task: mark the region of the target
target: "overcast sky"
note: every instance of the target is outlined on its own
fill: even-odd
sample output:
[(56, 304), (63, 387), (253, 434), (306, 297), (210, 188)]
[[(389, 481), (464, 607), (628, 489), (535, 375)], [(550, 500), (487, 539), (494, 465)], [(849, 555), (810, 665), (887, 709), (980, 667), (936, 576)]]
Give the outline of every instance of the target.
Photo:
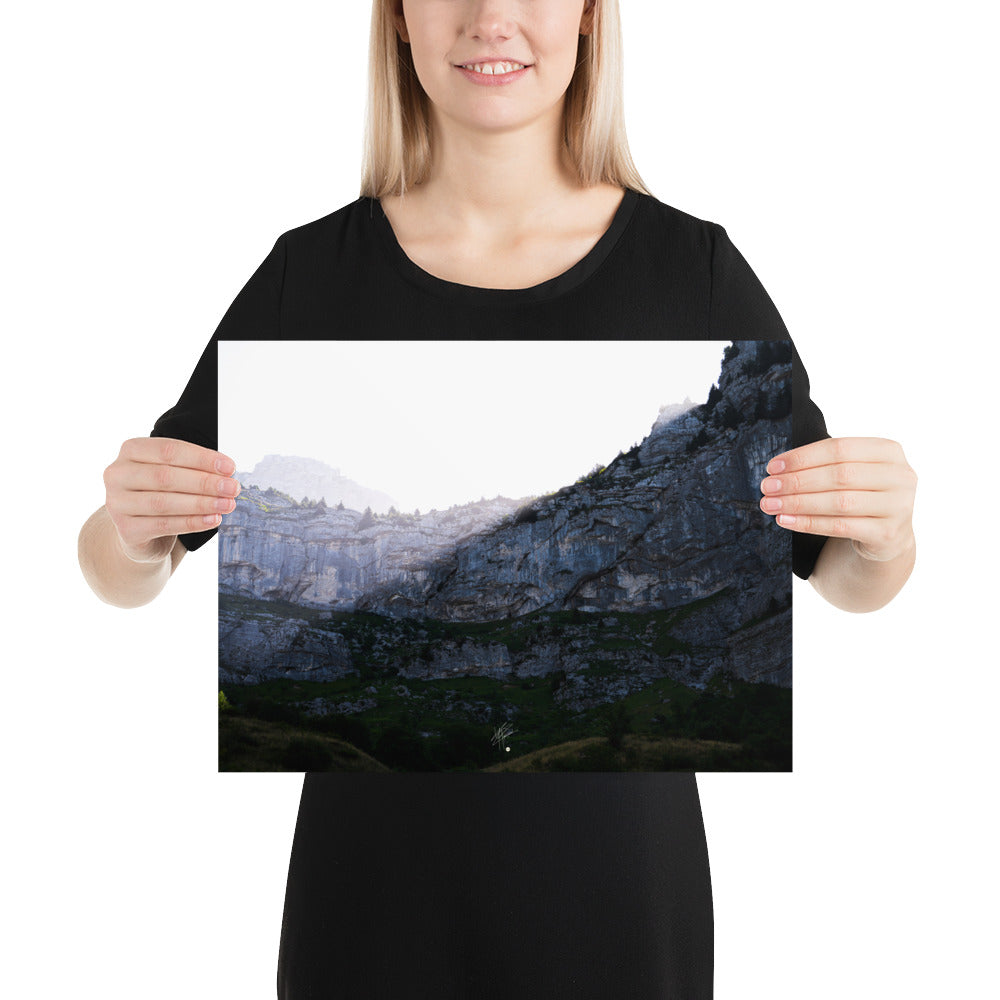
[(718, 375), (726, 342), (662, 341), (457, 341), (225, 341), (219, 343), (219, 449), (236, 460), (238, 471), (249, 471), (267, 454), (304, 456), (326, 462), (357, 483), (389, 493), (403, 511), (439, 509), (500, 494), (515, 498), (554, 491), (625, 451), (649, 432), (661, 405), (684, 401), (703, 402)]

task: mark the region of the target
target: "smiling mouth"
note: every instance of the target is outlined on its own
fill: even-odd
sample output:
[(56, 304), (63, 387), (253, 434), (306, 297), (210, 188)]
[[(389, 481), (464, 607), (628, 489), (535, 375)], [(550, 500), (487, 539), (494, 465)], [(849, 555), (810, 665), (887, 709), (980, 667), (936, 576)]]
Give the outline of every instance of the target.
[(522, 64), (511, 61), (499, 61), (491, 63), (458, 64), (457, 68), (461, 68), (480, 75), (493, 76), (505, 75), (509, 73), (516, 72), (526, 68), (532, 64)]

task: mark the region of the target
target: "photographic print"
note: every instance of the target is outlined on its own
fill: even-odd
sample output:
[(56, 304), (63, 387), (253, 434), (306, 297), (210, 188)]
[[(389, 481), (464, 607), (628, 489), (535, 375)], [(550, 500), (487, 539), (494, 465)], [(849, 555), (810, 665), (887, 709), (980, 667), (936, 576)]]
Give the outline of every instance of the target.
[(219, 443), (236, 461), (241, 494), (219, 529), (219, 771), (787, 771), (792, 769), (792, 536), (758, 508), (769, 458), (791, 447), (792, 353), (790, 341), (328, 341), (219, 341)]

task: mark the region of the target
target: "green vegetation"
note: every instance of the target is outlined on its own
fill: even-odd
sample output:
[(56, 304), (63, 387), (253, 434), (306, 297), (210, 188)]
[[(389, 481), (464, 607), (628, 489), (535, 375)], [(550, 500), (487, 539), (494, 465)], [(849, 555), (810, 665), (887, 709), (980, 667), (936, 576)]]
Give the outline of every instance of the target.
[(588, 473), (580, 477), (576, 481), (576, 485), (586, 484), (592, 482), (602, 475), (606, 471), (606, 467), (597, 463)]
[(789, 415), (792, 410), (792, 396), (790, 383), (786, 383), (784, 390), (772, 397), (763, 389), (759, 390), (755, 406), (754, 420), (779, 420)]
[(612, 703), (603, 710), (601, 720), (601, 726), (610, 746), (618, 751), (622, 748), (624, 735), (631, 730), (631, 720), (628, 710), (622, 701)]
[(537, 521), (539, 516), (539, 511), (533, 502), (519, 509), (513, 517), (513, 524), (533, 523)]
[[(227, 685), (225, 696), (220, 692), (219, 733), (220, 770), (344, 770), (451, 771), (514, 767), (519, 758), (550, 762), (552, 769), (696, 769), (788, 770), (791, 762), (791, 690), (765, 684), (751, 684), (717, 676), (699, 691), (665, 676), (609, 704), (599, 696), (605, 686), (630, 673), (622, 651), (642, 647), (662, 655), (692, 650), (673, 634), (680, 620), (722, 598), (724, 592), (676, 610), (644, 613), (545, 611), (487, 623), (384, 618), (373, 614), (332, 613), (220, 595), (220, 608), (248, 616), (284, 613), (341, 634), (351, 651), (357, 674), (330, 682), (277, 679), (254, 685)], [(560, 668), (542, 676), (472, 675), (425, 679), (436, 651), (447, 646), (453, 657), (464, 642), (481, 649), (501, 644), (512, 654), (556, 640), (586, 651), (584, 665), (570, 674)], [(586, 695), (592, 707), (576, 713), (559, 702), (567, 685), (574, 700)], [(510, 754), (493, 738), (505, 724), (515, 730), (502, 742), (512, 748)], [(565, 748), (580, 743), (580, 754)]]
[(219, 771), (295, 771), (318, 770), (347, 771), (388, 771), (386, 767), (348, 742), (320, 733), (296, 730), (280, 724), (267, 722), (239, 714), (227, 713), (219, 717)]
[(278, 508), (271, 505), (279, 503), (283, 506), (298, 507), (302, 505), (287, 494), (270, 487), (262, 492), (257, 486), (250, 486), (261, 495), (255, 496), (246, 491), (242, 492), (236, 499), (236, 503), (250, 504), (267, 513)]
[(693, 452), (707, 443), (711, 440), (706, 428), (702, 426), (691, 439), (689, 439), (686, 445), (686, 451), (689, 453)]
[(724, 400), (717, 406), (713, 416), (713, 423), (717, 426), (724, 429), (734, 429), (738, 427), (742, 421), (742, 416), (738, 408), (728, 400)]
[(701, 415), (707, 418), (712, 412), (717, 404), (721, 399), (723, 394), (718, 384), (714, 383), (710, 389), (706, 402), (702, 404), (697, 408)]
[[(665, 678), (617, 702), (574, 714), (558, 706), (551, 698), (559, 683), (552, 677), (528, 678), (513, 684), (482, 677), (429, 681), (405, 681), (406, 696), (383, 686), (374, 697), (376, 705), (364, 712), (309, 715), (298, 700), (304, 687), (323, 689), (319, 682), (274, 681), (276, 702), (255, 695), (244, 701), (234, 698), (234, 710), (219, 713), (220, 770), (346, 770), (386, 768), (399, 771), (487, 770), (512, 759), (493, 742), (499, 727), (507, 723), (514, 729), (507, 742), (515, 751), (514, 759), (579, 741), (600, 739), (617, 752), (641, 738), (655, 743), (658, 751), (711, 743), (729, 743), (724, 760), (676, 757), (676, 768), (694, 766), (701, 770), (789, 770), (791, 766), (791, 691), (770, 685), (731, 682), (696, 691)], [(354, 698), (330, 697), (330, 704), (359, 699), (361, 692), (354, 692)], [(657, 765), (648, 770), (676, 769)]]
[(678, 738), (656, 738), (630, 735), (624, 737), (617, 747), (606, 737), (593, 737), (546, 748), (487, 768), (491, 772), (566, 772), (570, 771), (593, 772), (675, 771), (754, 770), (755, 759), (736, 743)]

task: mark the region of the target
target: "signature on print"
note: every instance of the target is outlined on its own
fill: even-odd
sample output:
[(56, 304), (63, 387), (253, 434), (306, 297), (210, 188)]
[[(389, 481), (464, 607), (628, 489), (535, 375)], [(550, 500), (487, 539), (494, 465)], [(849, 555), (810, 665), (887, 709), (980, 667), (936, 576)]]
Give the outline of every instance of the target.
[[(517, 731), (508, 723), (504, 723), (495, 728), (491, 741), (493, 744), (500, 745), (513, 733)], [(503, 747), (508, 753), (512, 749), (508, 744)]]

